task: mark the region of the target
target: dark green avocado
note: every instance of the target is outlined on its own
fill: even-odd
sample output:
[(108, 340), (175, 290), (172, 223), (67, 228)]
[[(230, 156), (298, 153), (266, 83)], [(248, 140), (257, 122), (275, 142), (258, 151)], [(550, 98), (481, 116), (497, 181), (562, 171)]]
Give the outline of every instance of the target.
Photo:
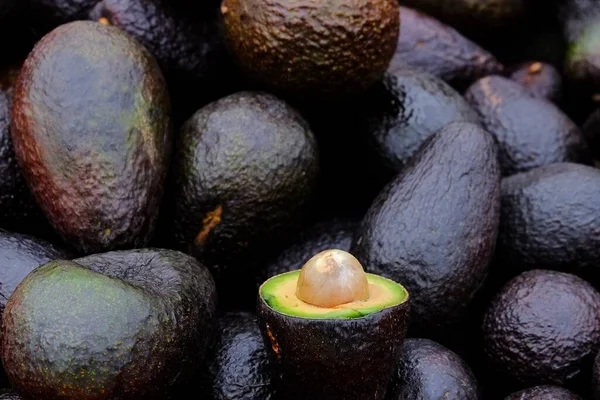
[(11, 127), (15, 152), (33, 195), (53, 226), (66, 242), (84, 254), (146, 245), (151, 237), (157, 216), (170, 156), (171, 142), (170, 103), (166, 85), (157, 63), (145, 48), (118, 28), (87, 21), (77, 21), (60, 26), (44, 37), (35, 47), (25, 62), (14, 89)]
[(446, 83), (433, 75), (410, 68), (403, 68), (389, 74), (369, 92), (368, 97), (364, 102), (364, 115), (365, 130), (382, 162), (395, 171), (400, 171), (418, 150), (425, 140), (450, 123), (459, 122), (479, 123), (479, 117), (463, 97)]
[[(242, 275), (251, 272), (253, 257), (260, 257), (278, 247), (279, 243), (301, 223), (316, 187), (319, 167), (319, 156), (316, 142), (308, 125), (300, 115), (286, 103), (273, 95), (261, 92), (239, 92), (216, 101), (197, 111), (184, 126), (178, 139), (173, 170), (174, 216), (172, 220), (175, 239), (180, 247), (203, 261), (214, 273), (220, 290), (235, 293), (238, 289), (236, 282), (243, 283)], [(235, 296), (221, 296), (228, 299)]]
[(6, 389), (7, 390), (0, 390), (0, 400), (22, 400), (23, 398), (21, 396), (14, 392), (10, 390)]
[(481, 79), (472, 85), (466, 93), (466, 98), (480, 114), (485, 129), (495, 137), (499, 147), (499, 158), (504, 176), (526, 171), (543, 165), (562, 162), (570, 162), (591, 163), (591, 157), (582, 133), (578, 126), (556, 106), (547, 100), (533, 97), (525, 87), (507, 78), (499, 76), (490, 76)]
[(343, 95), (362, 91), (381, 79), (394, 53), (399, 33), (399, 6), (397, 0), (359, 0), (350, 2), (301, 0), (292, 2), (285, 0), (224, 0), (221, 7), (224, 24), (224, 31), (227, 45), (242, 69), (253, 80), (273, 90), (294, 96), (317, 98)]
[(27, 276), (10, 297), (4, 313), (2, 329), (2, 360), (12, 385), (29, 398), (56, 400), (97, 399), (163, 399), (172, 388), (191, 377), (198, 365), (202, 362), (216, 322), (216, 294), (213, 279), (205, 267), (190, 256), (175, 251), (160, 249), (142, 249), (98, 254), (70, 261), (56, 260), (40, 267)]
[(555, 67), (550, 64), (536, 61), (520, 64), (511, 74), (511, 79), (519, 83), (527, 89), (529, 93), (535, 97), (545, 99), (557, 103), (561, 100), (562, 92), (562, 79), (560, 73)]
[(483, 322), (484, 351), (489, 365), (493, 367), (497, 381), (506, 383), (513, 381), (523, 386), (546, 384), (564, 385), (579, 375), (586, 364), (585, 359), (595, 354), (600, 344), (600, 294), (589, 283), (574, 275), (561, 272), (545, 270), (533, 270), (522, 273), (507, 283), (495, 297), (485, 314)]
[(558, 386), (550, 385), (540, 385), (514, 393), (505, 398), (504, 400), (582, 400), (581, 397), (566, 389)]
[(477, 400), (481, 399), (478, 383), (468, 365), (456, 354), (442, 345), (428, 339), (411, 338), (405, 340), (396, 373), (393, 377), (387, 400)]
[(488, 264), (494, 252), (500, 213), (500, 172), (495, 144), (492, 137), (477, 125), (469, 123), (451, 123), (430, 138), (405, 168), (376, 198), (357, 231), (351, 250), (368, 271), (401, 282), (409, 290), (412, 300), (411, 334), (440, 340), (446, 329), (460, 317), (487, 275)]
[(597, 234), (600, 230), (600, 170), (584, 165), (569, 163), (560, 163), (542, 167), (506, 178), (502, 182), (502, 204), (500, 229), (498, 238), (496, 262), (504, 268), (516, 273), (533, 269), (552, 269), (576, 274), (600, 282), (597, 268), (600, 263), (600, 238)]
[(272, 400), (276, 398), (274, 378), (275, 377), (270, 357), (266, 350), (255, 315), (247, 312), (228, 312), (220, 317), (216, 334), (217, 340), (206, 357), (206, 366), (202, 372), (201, 376), (204, 398), (215, 400), (245, 399), (252, 400)]
[(301, 269), (272, 277), (260, 287), (258, 298), (258, 320), (263, 337), (276, 369), (281, 398), (295, 400), (324, 399), (337, 400), (384, 399), (394, 368), (395, 363), (399, 356), (409, 320), (409, 294), (399, 283), (371, 274), (366, 274), (357, 259), (345, 251), (330, 249), (313, 256)]
[(430, 73), (449, 83), (454, 87), (463, 87), (484, 76), (501, 73), (504, 67), (494, 56), (461, 34), (453, 28), (428, 15), (413, 9), (400, 6), (401, 21), (400, 32), (395, 53), (391, 61), (388, 71), (393, 73), (396, 69), (408, 66)]

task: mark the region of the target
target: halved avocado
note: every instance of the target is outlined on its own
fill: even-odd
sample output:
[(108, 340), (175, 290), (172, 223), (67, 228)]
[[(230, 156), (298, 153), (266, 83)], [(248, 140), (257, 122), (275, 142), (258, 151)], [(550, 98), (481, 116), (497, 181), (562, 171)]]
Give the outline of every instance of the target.
[(286, 399), (314, 399), (318, 398), (351, 400), (358, 399), (383, 399), (403, 343), (409, 318), (409, 294), (403, 286), (391, 280), (372, 274), (366, 274), (357, 259), (345, 251), (333, 249), (321, 252), (313, 257), (299, 270), (284, 273), (268, 279), (259, 289), (258, 300), (258, 320), (267, 349), (271, 354), (279, 373), (279, 388)]

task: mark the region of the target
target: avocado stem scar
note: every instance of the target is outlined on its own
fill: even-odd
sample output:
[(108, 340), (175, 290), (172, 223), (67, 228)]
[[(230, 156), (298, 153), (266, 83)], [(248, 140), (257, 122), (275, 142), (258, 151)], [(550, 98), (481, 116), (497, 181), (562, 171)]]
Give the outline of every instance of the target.
[(218, 205), (215, 209), (207, 213), (202, 223), (203, 225), (201, 230), (196, 237), (194, 241), (196, 245), (203, 245), (211, 231), (221, 222), (222, 212), (222, 205)]

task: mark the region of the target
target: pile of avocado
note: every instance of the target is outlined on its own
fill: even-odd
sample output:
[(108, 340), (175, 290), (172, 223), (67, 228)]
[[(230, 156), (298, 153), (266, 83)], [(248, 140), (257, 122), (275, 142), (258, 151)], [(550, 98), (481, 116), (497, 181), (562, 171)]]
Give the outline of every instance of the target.
[(37, 400), (600, 400), (600, 1), (591, 0), (163, 0), (0, 0), (0, 33), (4, 39), (0, 67), (0, 399)]

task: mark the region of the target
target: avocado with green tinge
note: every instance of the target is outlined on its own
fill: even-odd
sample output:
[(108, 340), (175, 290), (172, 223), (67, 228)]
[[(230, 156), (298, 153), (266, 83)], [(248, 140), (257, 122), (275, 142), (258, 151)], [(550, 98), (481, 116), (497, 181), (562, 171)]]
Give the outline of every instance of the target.
[(520, 385), (556, 384), (564, 385), (579, 375), (586, 364), (585, 359), (594, 355), (600, 345), (600, 294), (589, 283), (574, 275), (561, 272), (545, 270), (533, 270), (522, 273), (508, 282), (497, 294), (485, 314), (483, 324), (484, 351), (489, 364), (494, 370), (496, 379), (504, 384), (513, 381)]
[(224, 0), (221, 7), (226, 43), (242, 69), (249, 77), (272, 90), (296, 96), (320, 97), (341, 95), (362, 91), (376, 82), (383, 76), (394, 53), (399, 33), (399, 6), (397, 0), (357, 0), (350, 2), (315, 1), (305, 0), (290, 2), (286, 0)]
[(36, 200), (64, 241), (82, 253), (87, 254), (110, 250), (144, 246), (152, 236), (162, 196), (171, 150), (170, 100), (164, 79), (156, 61), (144, 47), (118, 28), (89, 21), (77, 21), (60, 26), (44, 37), (35, 47), (25, 62), (14, 89), (11, 128), (16, 156)]
[(562, 162), (570, 162), (591, 163), (591, 158), (588, 147), (581, 131), (575, 123), (556, 106), (547, 100), (536, 98), (523, 86), (507, 78), (499, 76), (490, 76), (481, 79), (472, 85), (466, 93), (466, 98), (479, 113), (485, 129), (495, 137), (499, 147), (499, 156), (503, 175), (507, 176), (545, 165)]
[(561, 100), (562, 92), (562, 79), (560, 73), (555, 67), (550, 64), (536, 61), (520, 64), (511, 74), (511, 79), (519, 83), (527, 89), (529, 93), (535, 97), (549, 100), (557, 104)]
[(74, 400), (81, 399), (162, 399), (176, 386), (192, 377), (198, 365), (202, 363), (216, 323), (216, 294), (214, 282), (208, 270), (192, 257), (176, 251), (161, 249), (141, 249), (97, 254), (69, 261), (57, 260), (43, 265), (28, 275), (12, 294), (5, 309), (2, 328), (2, 360), (12, 386), (29, 398)]
[(276, 395), (274, 372), (271, 360), (266, 350), (255, 314), (245, 312), (229, 312), (220, 316), (216, 335), (217, 340), (207, 355), (205, 366), (201, 374), (201, 385), (206, 399), (219, 400), (241, 399), (256, 400), (274, 400)]
[(412, 300), (411, 330), (416, 334), (439, 340), (449, 326), (458, 320), (486, 277), (488, 266), (494, 251), (500, 215), (500, 169), (498, 164), (496, 146), (492, 137), (477, 125), (469, 123), (451, 123), (427, 140), (419, 151), (397, 177), (380, 193), (363, 219), (354, 239), (351, 251), (369, 271), (402, 283), (409, 290)]
[(447, 348), (429, 339), (410, 338), (405, 340), (400, 359), (397, 366), (397, 370), (393, 377), (387, 400), (477, 400), (481, 399), (478, 383), (468, 365), (456, 354)]
[(403, 68), (387, 75), (383, 81), (375, 86), (367, 95), (363, 106), (365, 131), (382, 162), (395, 171), (400, 171), (418, 150), (425, 140), (450, 123), (457, 122), (479, 123), (479, 116), (460, 94), (439, 78), (412, 68)]
[(1, 390), (0, 393), (0, 400), (22, 400), (23, 398), (18, 394), (10, 390), (6, 389), (7, 390)]
[(582, 400), (581, 397), (566, 389), (559, 386), (549, 385), (540, 385), (514, 393), (505, 398), (504, 400)]
[(400, 32), (395, 53), (390, 63), (388, 71), (393, 73), (396, 69), (408, 66), (430, 73), (457, 87), (461, 87), (487, 75), (501, 73), (504, 67), (494, 56), (461, 34), (453, 28), (430, 16), (416, 10), (400, 6), (401, 21)]
[(584, 165), (569, 163), (559, 163), (538, 168), (506, 178), (502, 181), (502, 203), (500, 228), (497, 245), (496, 263), (509, 272), (518, 273), (524, 270), (541, 269), (561, 270), (600, 282), (597, 268), (600, 263), (600, 238), (597, 234), (600, 230), (600, 205), (598, 201), (600, 194), (600, 170)]
[(278, 386), (283, 399), (313, 399), (350, 400), (367, 399), (380, 400), (384, 398), (396, 361), (399, 357), (409, 318), (409, 294), (399, 283), (373, 274), (366, 274), (357, 259), (345, 251), (332, 249), (316, 254), (299, 270), (289, 272), (270, 278), (259, 288), (258, 303), (258, 318), (262, 334), (279, 378)]

